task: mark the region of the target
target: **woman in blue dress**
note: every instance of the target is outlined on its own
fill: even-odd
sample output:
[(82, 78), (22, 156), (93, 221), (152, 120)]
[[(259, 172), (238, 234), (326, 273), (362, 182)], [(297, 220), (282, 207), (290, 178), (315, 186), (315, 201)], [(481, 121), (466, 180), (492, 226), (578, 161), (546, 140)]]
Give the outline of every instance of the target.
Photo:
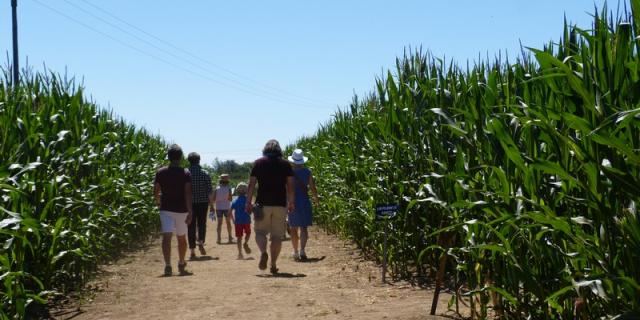
[(288, 222), (291, 229), (291, 239), (294, 251), (292, 255), (296, 261), (307, 261), (306, 251), (305, 251), (308, 238), (308, 226), (312, 225), (312, 208), (309, 196), (309, 190), (313, 198), (314, 204), (318, 205), (318, 199), (317, 190), (310, 170), (303, 164), (309, 159), (303, 155), (302, 149), (295, 149), (292, 154), (288, 159), (293, 165), (295, 185), (295, 209), (288, 217)]

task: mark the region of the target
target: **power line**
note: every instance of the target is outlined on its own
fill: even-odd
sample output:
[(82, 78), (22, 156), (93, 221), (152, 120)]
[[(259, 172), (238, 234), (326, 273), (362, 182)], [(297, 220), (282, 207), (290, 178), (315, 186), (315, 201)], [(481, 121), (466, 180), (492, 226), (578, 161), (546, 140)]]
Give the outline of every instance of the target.
[(116, 20), (144, 34), (149, 37), (154, 39), (201, 62), (237, 77), (269, 89), (283, 93), (283, 94), (295, 97), (315, 103), (330, 104), (325, 101), (310, 98), (294, 94), (286, 91), (260, 82), (240, 74), (204, 59), (192, 53), (154, 35), (132, 24), (99, 6), (87, 0), (79, 0)]
[(226, 86), (245, 93), (278, 102), (288, 104), (293, 104), (303, 108), (322, 109), (326, 109), (325, 107), (305, 105), (295, 102), (289, 101), (255, 92), (250, 91), (242, 87), (238, 87), (213, 78), (201, 73), (191, 70), (139, 48), (95, 28), (56, 9), (38, 0), (32, 0), (32, 1), (45, 8), (69, 20), (118, 43), (141, 54), (145, 55), (168, 65), (204, 79), (221, 85)]
[[(234, 83), (239, 86), (244, 87), (248, 90), (254, 90), (259, 91), (263, 94), (268, 95), (273, 95), (273, 93), (257, 87), (246, 84), (226, 76), (218, 74), (209, 69), (184, 58), (184, 57), (177, 55), (139, 36), (134, 34), (123, 28), (104, 19), (68, 0), (63, 0), (68, 4), (88, 15), (134, 38), (139, 41), (144, 43), (178, 60), (180, 60), (206, 73), (211, 73), (218, 77)], [(292, 100), (288, 97), (280, 94), (276, 94), (277, 98), (297, 104), (302, 103), (307, 104), (310, 102), (305, 102)]]

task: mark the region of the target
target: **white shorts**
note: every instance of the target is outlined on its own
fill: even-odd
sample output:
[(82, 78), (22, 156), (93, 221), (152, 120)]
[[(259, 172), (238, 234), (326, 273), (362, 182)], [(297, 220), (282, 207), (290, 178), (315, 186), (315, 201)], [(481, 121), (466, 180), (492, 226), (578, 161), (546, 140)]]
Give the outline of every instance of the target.
[(188, 229), (186, 223), (187, 213), (180, 213), (163, 210), (160, 210), (161, 228), (162, 233), (171, 233), (175, 232), (177, 236), (182, 236), (186, 234)]

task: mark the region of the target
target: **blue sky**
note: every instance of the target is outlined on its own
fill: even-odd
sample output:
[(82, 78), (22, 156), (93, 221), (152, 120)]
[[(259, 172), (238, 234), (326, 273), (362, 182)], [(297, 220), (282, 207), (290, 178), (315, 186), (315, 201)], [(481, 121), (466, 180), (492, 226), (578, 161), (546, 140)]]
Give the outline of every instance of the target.
[[(484, 1), (460, 0), (332, 1), (217, 1), (201, 0), (179, 1), (153, 0), (18, 0), (18, 13), (21, 67), (25, 65), (25, 58), (37, 70), (47, 68), (79, 78), (95, 102), (129, 121), (182, 146), (185, 152), (198, 151), (207, 164), (215, 158), (235, 160), (241, 162), (255, 160), (267, 139), (276, 138), (285, 146), (305, 135), (313, 135), (319, 124), (328, 122), (338, 108), (348, 106), (355, 94), (364, 95), (374, 89), (375, 79), (394, 65), (395, 59), (407, 48), (421, 47), (437, 56), (463, 64), (477, 59), (478, 55), (492, 57), (501, 51), (514, 57), (519, 51), (519, 42), (526, 46), (539, 47), (561, 36), (564, 17), (583, 28), (590, 28), (594, 6), (602, 7), (604, 1), (570, 0), (490, 0)], [(4, 26), (0, 28), (1, 50), (11, 53), (10, 1), (3, 1), (0, 13)], [(619, 2), (610, 2), (610, 9), (616, 9)]]

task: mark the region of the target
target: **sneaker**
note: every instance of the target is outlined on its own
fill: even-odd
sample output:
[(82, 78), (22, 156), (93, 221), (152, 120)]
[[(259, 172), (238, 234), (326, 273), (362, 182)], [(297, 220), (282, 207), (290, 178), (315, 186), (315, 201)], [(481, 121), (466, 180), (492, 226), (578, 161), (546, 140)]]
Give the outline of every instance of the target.
[(250, 254), (251, 252), (251, 250), (248, 244), (248, 243), (245, 242), (243, 246), (244, 249), (247, 254)]
[(299, 260), (303, 262), (307, 261), (308, 259), (305, 253), (301, 253), (299, 257)]
[(262, 253), (259, 262), (259, 269), (261, 270), (265, 270), (267, 267), (268, 254), (265, 252), (266, 253)]
[(201, 255), (206, 255), (206, 251), (203, 244), (199, 244), (198, 247), (199, 251)]
[(172, 274), (172, 267), (168, 265), (166, 267), (165, 265), (164, 272), (164, 276), (171, 276)]
[(277, 267), (273, 266), (270, 269), (270, 273), (274, 275), (278, 274), (278, 270), (279, 270)]

